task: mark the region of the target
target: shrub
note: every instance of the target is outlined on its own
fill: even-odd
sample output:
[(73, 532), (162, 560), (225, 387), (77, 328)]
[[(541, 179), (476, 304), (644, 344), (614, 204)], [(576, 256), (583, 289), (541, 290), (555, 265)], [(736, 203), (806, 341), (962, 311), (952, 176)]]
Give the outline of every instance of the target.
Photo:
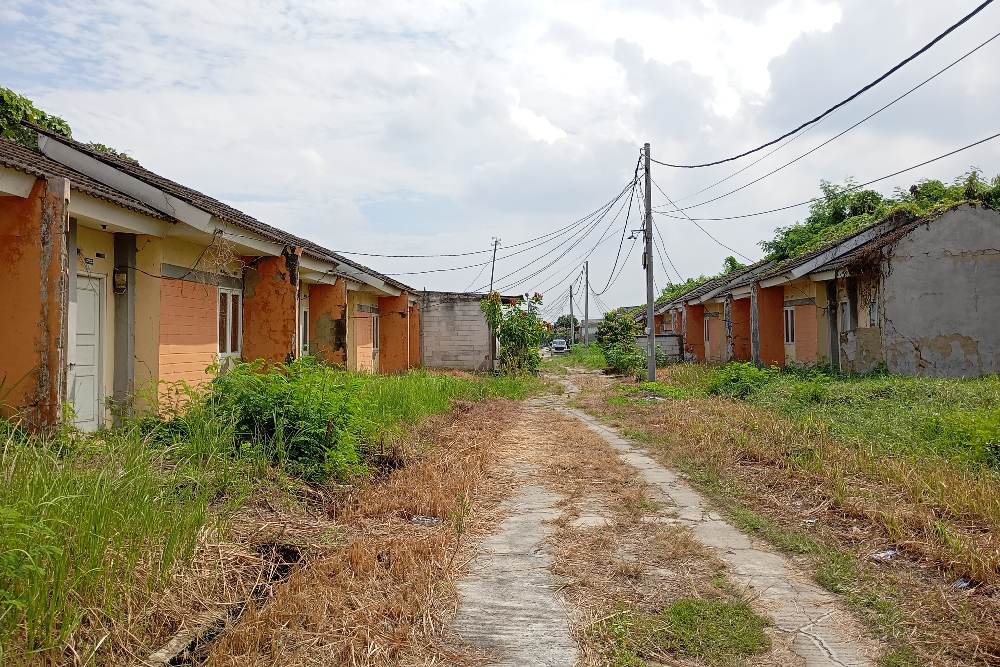
[(597, 341), (602, 350), (610, 368), (620, 373), (627, 374), (636, 373), (646, 365), (646, 353), (636, 345), (635, 338), (640, 332), (639, 327), (629, 314), (618, 311), (611, 311), (605, 315), (597, 330)]
[(646, 354), (633, 341), (617, 343), (606, 350), (605, 354), (609, 367), (618, 372), (624, 374), (637, 374), (646, 366)]
[(314, 357), (305, 357), (286, 364), (272, 365), (264, 372), (262, 362), (236, 364), (231, 370), (218, 376), (212, 383), (209, 403), (222, 414), (233, 415), (237, 440), (265, 447), (275, 461), (288, 463), (292, 471), (310, 481), (321, 481), (332, 475), (342, 477), (361, 468), (355, 438), (349, 427), (358, 408), (359, 380), (321, 364)]
[(777, 371), (765, 368), (761, 368), (749, 362), (737, 362), (728, 364), (715, 370), (710, 379), (707, 389), (708, 393), (714, 395), (720, 395), (744, 399), (749, 397), (769, 385), (777, 377)]
[(541, 362), (539, 348), (547, 333), (546, 327), (537, 314), (537, 309), (541, 302), (541, 296), (537, 294), (527, 303), (527, 309), (521, 309), (520, 304), (504, 305), (498, 293), (494, 292), (480, 302), (480, 307), (492, 329), (496, 332), (498, 343), (497, 359), (499, 370), (505, 374), (536, 373)]

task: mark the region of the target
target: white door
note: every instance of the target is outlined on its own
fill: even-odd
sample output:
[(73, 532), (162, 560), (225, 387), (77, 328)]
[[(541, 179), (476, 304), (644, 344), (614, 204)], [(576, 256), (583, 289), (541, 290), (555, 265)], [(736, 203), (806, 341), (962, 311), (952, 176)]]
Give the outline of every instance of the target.
[(101, 425), (101, 384), (100, 380), (101, 352), (101, 337), (103, 280), (92, 276), (80, 275), (77, 279), (77, 300), (76, 315), (75, 352), (69, 371), (69, 399), (75, 410), (77, 427), (85, 431), (96, 431)]

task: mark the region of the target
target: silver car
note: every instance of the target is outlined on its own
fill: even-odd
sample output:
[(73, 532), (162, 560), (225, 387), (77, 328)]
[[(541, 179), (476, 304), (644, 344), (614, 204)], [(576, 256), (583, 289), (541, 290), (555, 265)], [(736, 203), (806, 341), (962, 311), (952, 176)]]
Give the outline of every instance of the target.
[(554, 354), (560, 354), (569, 352), (569, 347), (565, 339), (557, 338), (559, 339), (553, 339), (550, 345), (551, 352)]

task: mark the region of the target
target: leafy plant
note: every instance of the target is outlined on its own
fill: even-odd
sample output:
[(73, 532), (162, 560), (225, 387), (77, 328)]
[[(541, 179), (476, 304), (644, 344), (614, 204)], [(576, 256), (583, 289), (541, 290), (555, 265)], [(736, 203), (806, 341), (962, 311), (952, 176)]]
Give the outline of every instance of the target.
[(503, 373), (513, 375), (524, 373), (535, 373), (541, 362), (539, 347), (547, 334), (547, 329), (537, 313), (537, 308), (541, 303), (541, 296), (537, 293), (522, 309), (522, 303), (512, 304), (503, 304), (499, 294), (494, 292), (481, 301), (481, 308), (491, 329), (496, 333), (498, 344), (497, 360), (499, 370)]
[(68, 123), (61, 118), (47, 113), (37, 108), (31, 100), (7, 88), (0, 86), (0, 137), (14, 141), (26, 147), (34, 149), (37, 147), (37, 133), (22, 123), (26, 121), (67, 137), (71, 137), (72, 132)]
[(640, 333), (639, 326), (628, 313), (617, 310), (606, 313), (602, 321), (598, 326), (596, 334), (598, 344), (602, 350), (610, 368), (620, 373), (632, 374), (637, 372), (646, 365), (646, 354), (637, 345), (635, 339)]
[(734, 362), (717, 369), (713, 374), (707, 388), (709, 394), (726, 396), (744, 399), (753, 395), (770, 384), (777, 377), (777, 371), (765, 368), (761, 368), (749, 362)]

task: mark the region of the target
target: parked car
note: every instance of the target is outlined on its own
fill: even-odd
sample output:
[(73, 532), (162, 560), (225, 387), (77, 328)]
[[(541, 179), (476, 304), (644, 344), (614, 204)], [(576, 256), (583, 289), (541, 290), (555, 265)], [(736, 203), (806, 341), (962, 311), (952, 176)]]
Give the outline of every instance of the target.
[(554, 354), (558, 354), (565, 353), (569, 352), (569, 347), (565, 339), (557, 338), (559, 339), (553, 339), (550, 345), (551, 352)]

